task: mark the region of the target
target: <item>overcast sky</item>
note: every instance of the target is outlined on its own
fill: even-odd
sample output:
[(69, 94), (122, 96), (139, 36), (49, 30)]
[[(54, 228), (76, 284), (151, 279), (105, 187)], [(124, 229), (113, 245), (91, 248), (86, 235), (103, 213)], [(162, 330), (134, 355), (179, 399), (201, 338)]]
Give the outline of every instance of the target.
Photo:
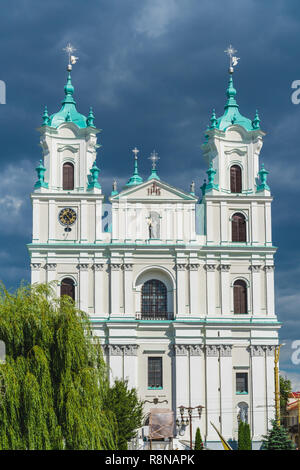
[(94, 108), (96, 126), (102, 129), (97, 162), (101, 169), (101, 183), (106, 194), (110, 193), (112, 180), (116, 177), (121, 184), (132, 174), (132, 147), (140, 148), (140, 167), (143, 177), (150, 174), (149, 153), (155, 148), (160, 155), (159, 172), (162, 179), (186, 190), (194, 179), (199, 193), (206, 167), (200, 150), (212, 108), (216, 109), (217, 117), (223, 113), (228, 76), (228, 61), (223, 51), (231, 42), (237, 50), (240, 61), (234, 76), (240, 112), (253, 119), (257, 107), (261, 118), (261, 127), (267, 133), (260, 158), (270, 172), (269, 181), (274, 198), (273, 209), (273, 242), (279, 248), (276, 258), (276, 303), (279, 320), (283, 323), (280, 335), (286, 346), (282, 348), (281, 371), (292, 379), (294, 389), (300, 390), (300, 368), (291, 361), (291, 341), (300, 339), (299, 240), (300, 107), (291, 102), (291, 83), (300, 78), (300, 54), (299, 49), (300, 25), (299, 0), (161, 0), (52, 0), (48, 2), (19, 0), (12, 2), (1, 2), (0, 80), (5, 81), (7, 89), (6, 104), (0, 106), (0, 173), (1, 177), (0, 192), (0, 277), (9, 288), (16, 288), (22, 278), (29, 282), (29, 260), (25, 244), (31, 241), (31, 206), (29, 196), (36, 178), (34, 169), (41, 156), (38, 133), (44, 106), (52, 113), (60, 108), (66, 76), (66, 56), (62, 50), (69, 41), (77, 48), (78, 63), (74, 67), (72, 77), (78, 110), (86, 116), (90, 105)]

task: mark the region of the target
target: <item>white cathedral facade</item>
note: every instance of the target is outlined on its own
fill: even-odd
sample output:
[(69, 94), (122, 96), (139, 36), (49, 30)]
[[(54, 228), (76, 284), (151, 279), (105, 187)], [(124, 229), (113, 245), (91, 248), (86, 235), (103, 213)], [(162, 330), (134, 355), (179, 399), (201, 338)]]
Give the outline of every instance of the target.
[[(118, 378), (128, 379), (129, 386), (137, 388), (139, 396), (145, 401), (145, 412), (156, 408), (173, 410), (176, 418), (174, 448), (185, 448), (189, 440), (189, 425), (183, 424), (179, 406), (193, 407), (193, 437), (198, 426), (208, 448), (221, 448), (218, 436), (210, 423), (214, 424), (228, 441), (237, 439), (239, 419), (246, 420), (250, 426), (254, 448), (258, 448), (274, 414), (274, 350), (278, 342), (279, 323), (274, 311), (274, 256), (276, 249), (272, 243), (271, 220), (271, 195), (267, 180), (267, 171), (258, 163), (264, 135), (261, 129), (258, 113), (252, 121), (240, 115), (231, 73), (224, 114), (218, 119), (213, 111), (202, 148), (207, 167), (208, 180), (201, 186), (202, 196), (196, 197), (194, 183), (188, 191), (174, 187), (161, 179), (156, 167), (156, 154), (152, 155), (152, 172), (146, 181), (139, 176), (137, 152), (134, 148), (134, 172), (125, 187), (118, 189), (115, 183), (107, 205), (104, 201), (96, 159), (98, 130), (95, 126), (93, 111), (86, 117), (77, 111), (73, 95), (74, 90), (69, 72), (62, 108), (50, 117), (46, 108), (40, 129), (43, 158), (37, 168), (38, 178), (31, 196), (33, 208), (33, 236), (29, 246), (32, 283), (57, 281), (57, 294), (70, 294), (81, 309), (89, 314), (95, 333), (101, 340), (111, 379)], [(140, 445), (148, 430), (145, 425), (139, 432)]]

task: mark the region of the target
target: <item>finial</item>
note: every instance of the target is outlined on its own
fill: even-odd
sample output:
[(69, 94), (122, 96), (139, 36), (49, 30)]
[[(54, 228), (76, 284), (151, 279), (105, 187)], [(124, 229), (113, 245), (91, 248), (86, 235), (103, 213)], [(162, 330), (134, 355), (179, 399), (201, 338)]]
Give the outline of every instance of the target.
[(270, 191), (270, 188), (267, 183), (267, 176), (269, 173), (265, 168), (263, 163), (262, 162), (261, 169), (258, 173), (260, 178), (261, 184), (257, 186), (257, 192), (265, 190)]
[(213, 109), (212, 114), (210, 120), (211, 124), (210, 129), (213, 129), (217, 127), (217, 120), (215, 112), (215, 109)]
[(152, 171), (150, 177), (149, 176), (148, 180), (155, 178), (153, 179), (160, 179), (157, 173), (157, 167), (156, 169), (157, 162), (160, 158), (155, 150), (154, 149), (149, 158), (152, 162)]
[(132, 151), (134, 155), (134, 172), (132, 177), (131, 177), (126, 185), (126, 186), (130, 186), (137, 185), (143, 182), (143, 179), (139, 176), (138, 169), (138, 156), (139, 150), (135, 147)]
[(260, 121), (261, 121), (258, 114), (258, 110), (256, 110), (256, 112), (254, 120), (252, 122), (253, 129), (258, 130), (256, 129), (260, 129)]
[(89, 190), (96, 188), (101, 189), (101, 186), (99, 182), (98, 183), (99, 172), (100, 174), (100, 169), (97, 167), (96, 160), (95, 160), (91, 169), (90, 170), (90, 176), (89, 181), (90, 181), (87, 188)]
[(94, 122), (95, 117), (94, 116), (92, 107), (90, 107), (89, 114), (87, 118), (87, 126), (90, 127), (95, 127)]
[(228, 48), (224, 51), (229, 57), (229, 74), (231, 74), (232, 75), (234, 71), (234, 67), (237, 65), (240, 58), (235, 56), (234, 54), (238, 51), (236, 50), (235, 50), (231, 44), (230, 44)]
[(208, 183), (206, 186), (206, 190), (214, 189), (218, 190), (219, 189), (217, 184), (214, 183), (214, 179), (216, 174), (216, 170), (213, 167), (213, 163), (211, 160), (209, 167), (209, 168), (206, 172), (208, 176)]
[(40, 187), (48, 188), (48, 183), (45, 183), (44, 179), (44, 175), (46, 171), (46, 169), (43, 164), (43, 161), (40, 159), (39, 165), (34, 169), (36, 170), (38, 179), (34, 186), (36, 188), (42, 188)]
[(78, 58), (71, 54), (77, 50), (75, 49), (69, 42), (66, 47), (63, 49), (68, 55), (68, 61), (67, 70), (69, 73), (72, 69), (72, 65), (73, 65), (77, 62)]
[(42, 117), (43, 119), (43, 124), (41, 125), (45, 126), (43, 125), (48, 125), (50, 121), (50, 119), (48, 113), (47, 106), (45, 106), (44, 113)]

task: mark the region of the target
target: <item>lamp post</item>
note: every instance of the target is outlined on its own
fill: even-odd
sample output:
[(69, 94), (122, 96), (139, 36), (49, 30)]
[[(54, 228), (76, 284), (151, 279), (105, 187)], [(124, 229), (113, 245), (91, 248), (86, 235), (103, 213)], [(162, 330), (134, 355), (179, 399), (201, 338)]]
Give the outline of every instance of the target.
[(275, 415), (276, 421), (278, 426), (280, 426), (280, 395), (279, 374), (279, 370), (278, 366), (279, 360), (280, 350), (281, 346), (284, 346), (284, 343), (276, 346), (275, 345), (274, 365), (274, 369), (275, 389)]
[[(187, 426), (189, 423), (190, 437), (190, 448), (192, 451), (192, 419), (196, 417), (197, 417), (201, 418), (203, 406), (199, 405), (194, 407), (189, 406), (187, 407), (181, 405), (180, 407), (179, 405), (179, 411), (181, 416), (181, 420), (177, 419), (176, 422), (177, 426)], [(193, 410), (195, 410), (195, 408), (198, 412), (198, 416), (193, 416)], [(187, 411), (187, 416), (185, 417), (184, 418), (185, 410)]]

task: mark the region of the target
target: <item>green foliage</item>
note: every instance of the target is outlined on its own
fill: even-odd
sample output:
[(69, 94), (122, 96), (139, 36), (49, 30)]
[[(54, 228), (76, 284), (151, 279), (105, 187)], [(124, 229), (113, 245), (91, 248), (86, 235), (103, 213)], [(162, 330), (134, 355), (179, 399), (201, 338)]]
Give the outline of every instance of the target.
[(272, 429), (269, 430), (267, 435), (262, 437), (264, 437), (263, 442), (263, 447), (262, 445), (263, 450), (295, 450), (294, 444), (290, 438), (286, 429), (282, 426), (278, 426), (277, 422), (274, 419), (272, 422)]
[(103, 360), (101, 346), (92, 335), (88, 319), (84, 313), (76, 309), (72, 300), (66, 296), (60, 299), (54, 297), (52, 285), (22, 286), (13, 294), (8, 293), (2, 285), (0, 289), (0, 340), (4, 341), (6, 346), (6, 362), (0, 365), (0, 449), (116, 449), (118, 438), (116, 421), (112, 412), (104, 408), (103, 399), (109, 388), (106, 366)]
[(117, 424), (118, 434), (119, 435), (117, 447), (120, 450), (127, 450), (127, 442), (135, 436), (137, 428), (142, 427), (143, 415), (143, 402), (138, 399), (136, 389), (128, 389), (128, 381), (116, 380), (111, 388), (109, 388), (103, 402), (104, 409), (108, 411), (109, 410), (114, 413)]
[(287, 402), (288, 402), (289, 394), (290, 394), (292, 390), (291, 381), (287, 379), (280, 375), (279, 380), (280, 378), (280, 406), (282, 414), (285, 414)]
[(249, 424), (242, 421), (239, 422), (238, 433), (238, 450), (252, 450), (252, 444)]
[(203, 450), (203, 444), (199, 427), (197, 427), (195, 438), (195, 443), (194, 450)]

